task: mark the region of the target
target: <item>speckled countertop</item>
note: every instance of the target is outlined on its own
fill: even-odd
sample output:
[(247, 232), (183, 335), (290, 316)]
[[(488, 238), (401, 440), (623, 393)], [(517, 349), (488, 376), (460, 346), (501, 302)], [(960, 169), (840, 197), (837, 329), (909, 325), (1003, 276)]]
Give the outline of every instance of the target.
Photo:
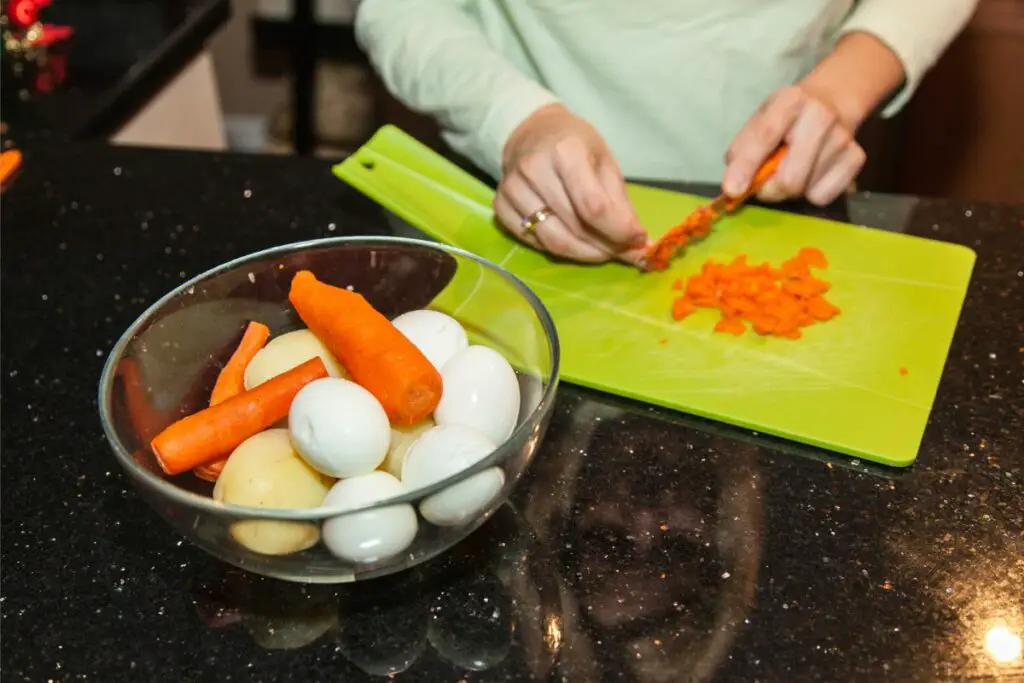
[(853, 220), (970, 245), (980, 258), (919, 461), (907, 472), (880, 471), (815, 451), (794, 449), (725, 427), (564, 387), (548, 439), (513, 503), (452, 554), (412, 572), (357, 587), (301, 587), (254, 579), (222, 565), (176, 537), (131, 491), (102, 439), (94, 397), (102, 362), (113, 341), (145, 306), (181, 280), (237, 255), (283, 242), (348, 233), (387, 232), (381, 210), (331, 177), (327, 163), (311, 160), (27, 144), (24, 171), (2, 201), (2, 668), (4, 681), (369, 681), (398, 668), (400, 681), (672, 681), (877, 681), (1022, 680), (1024, 663), (1015, 649), (1024, 624), (1024, 208), (885, 197), (857, 197), (849, 209)]

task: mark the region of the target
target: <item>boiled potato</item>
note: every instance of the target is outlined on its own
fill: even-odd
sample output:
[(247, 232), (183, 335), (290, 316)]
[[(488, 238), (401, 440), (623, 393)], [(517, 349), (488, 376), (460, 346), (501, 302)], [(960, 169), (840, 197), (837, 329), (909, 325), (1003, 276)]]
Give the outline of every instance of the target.
[(244, 386), (248, 390), (313, 358), (319, 356), (323, 361), (329, 375), (335, 377), (347, 378), (348, 375), (344, 368), (333, 356), (323, 343), (309, 329), (300, 329), (274, 337), (253, 358), (248, 365), (244, 374)]
[(387, 472), (396, 478), (401, 479), (402, 464), (407, 452), (412, 445), (424, 432), (435, 426), (433, 419), (428, 417), (413, 426), (392, 426), (391, 431), (391, 439), (389, 451), (383, 462), (379, 465), (378, 469)]
[[(292, 446), (288, 429), (271, 429), (250, 437), (231, 453), (214, 488), (213, 498), (218, 501), (237, 505), (278, 509), (311, 508), (320, 506), (333, 482), (308, 466)], [(302, 551), (316, 544), (319, 539), (319, 530), (317, 524), (268, 520), (246, 520), (233, 523), (230, 533), (238, 543), (255, 552), (270, 555), (283, 555)]]

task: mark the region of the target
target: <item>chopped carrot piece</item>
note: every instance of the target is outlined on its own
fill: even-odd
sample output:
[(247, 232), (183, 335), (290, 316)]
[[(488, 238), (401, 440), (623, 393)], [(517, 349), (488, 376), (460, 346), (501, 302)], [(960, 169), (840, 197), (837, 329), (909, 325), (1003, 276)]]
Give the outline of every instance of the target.
[(820, 269), (824, 269), (828, 267), (828, 263), (827, 259), (822, 251), (813, 247), (804, 247), (799, 251), (798, 256), (799, 259), (810, 266)]
[(741, 335), (746, 332), (748, 322), (756, 334), (798, 339), (802, 336), (801, 328), (836, 317), (840, 310), (823, 297), (830, 288), (829, 282), (811, 275), (811, 268), (827, 268), (827, 260), (821, 250), (807, 246), (794, 257), (783, 262), (779, 268), (773, 268), (768, 262), (751, 266), (743, 253), (726, 264), (709, 260), (704, 263), (699, 272), (684, 283), (677, 279), (671, 287), (684, 293), (673, 301), (672, 314), (679, 321), (699, 307), (718, 309), (722, 316), (713, 329), (718, 332)]
[(900, 367), (899, 370), (899, 374), (902, 376), (907, 376), (909, 371), (906, 367)]
[(733, 317), (723, 317), (716, 325), (714, 329), (718, 332), (729, 333), (738, 336), (743, 334), (746, 330), (746, 325), (739, 318)]
[(696, 310), (696, 305), (688, 299), (684, 297), (677, 297), (673, 303), (672, 315), (675, 320), (681, 320), (692, 313)]

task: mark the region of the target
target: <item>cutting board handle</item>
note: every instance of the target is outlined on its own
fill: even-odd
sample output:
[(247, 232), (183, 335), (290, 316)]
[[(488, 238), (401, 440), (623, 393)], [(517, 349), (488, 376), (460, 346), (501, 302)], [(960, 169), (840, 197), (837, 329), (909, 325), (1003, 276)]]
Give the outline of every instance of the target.
[[(411, 224), (438, 239), (458, 247), (472, 251), (485, 258), (499, 257), (507, 249), (503, 239), (495, 239), (500, 229), (494, 222), (492, 206), (494, 190), (395, 126), (387, 125), (378, 130), (371, 139), (352, 155), (332, 168), (335, 175)], [(492, 225), (494, 232), (481, 235), (481, 223)]]

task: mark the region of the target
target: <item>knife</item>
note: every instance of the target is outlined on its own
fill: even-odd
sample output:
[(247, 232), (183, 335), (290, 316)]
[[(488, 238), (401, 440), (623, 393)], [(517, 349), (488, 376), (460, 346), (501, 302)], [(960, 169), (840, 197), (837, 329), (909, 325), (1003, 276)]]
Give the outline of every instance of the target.
[(664, 270), (671, 260), (690, 239), (705, 236), (710, 230), (714, 222), (724, 213), (732, 213), (750, 197), (758, 192), (777, 170), (788, 148), (784, 143), (776, 149), (762, 164), (757, 171), (747, 191), (739, 196), (731, 197), (723, 193), (714, 198), (710, 203), (697, 208), (692, 212), (679, 224), (668, 231), (648, 249), (645, 259), (646, 270)]

